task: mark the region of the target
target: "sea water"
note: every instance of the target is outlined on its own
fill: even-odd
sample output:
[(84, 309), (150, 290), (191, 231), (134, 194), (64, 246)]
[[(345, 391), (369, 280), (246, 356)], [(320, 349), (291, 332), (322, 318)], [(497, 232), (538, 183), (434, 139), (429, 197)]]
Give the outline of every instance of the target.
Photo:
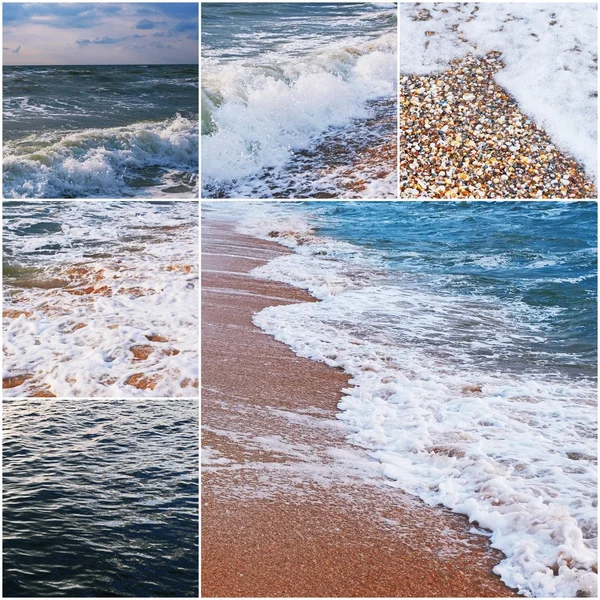
[[(197, 255), (198, 209), (196, 201), (138, 201), (89, 201), (5, 202), (3, 209), (3, 250), (4, 316), (3, 323), (4, 377), (30, 376), (23, 384), (4, 390), (4, 396), (26, 396), (45, 390), (59, 397), (197, 396), (198, 360), (198, 259)], [(127, 383), (131, 377), (141, 373), (154, 388), (141, 389)], [(131, 352), (135, 346), (152, 347), (152, 353), (142, 360)], [(149, 341), (155, 336), (163, 341)]]
[[(202, 6), (202, 197), (321, 197), (346, 197), (350, 194), (392, 198), (396, 196), (396, 176), (394, 166), (382, 173), (375, 158), (364, 160), (365, 152), (386, 141), (393, 146), (395, 164), (396, 116), (397, 105), (396, 6), (393, 2), (373, 4), (259, 3), (206, 4)], [(362, 189), (348, 189), (347, 184), (361, 178), (370, 183)]]
[(317, 203), (313, 202), (214, 206), (215, 211), (236, 217), (240, 231), (282, 243), (295, 251), (254, 270), (252, 274), (308, 289), (321, 302), (269, 307), (255, 315), (254, 323), (288, 345), (298, 354), (345, 370), (352, 378), (339, 404), (340, 417), (351, 429), (350, 441), (366, 449), (392, 484), (434, 505), (439, 503), (468, 516), (479, 532), (506, 555), (495, 571), (508, 585), (529, 596), (596, 595), (597, 483), (596, 403), (597, 319), (597, 203), (508, 202), (504, 203), (374, 202)]
[(3, 597), (198, 597), (198, 400), (62, 400), (46, 398), (38, 399), (3, 400)]
[(3, 72), (4, 194), (6, 198), (145, 197), (193, 197), (197, 195), (198, 153), (198, 65), (117, 65), (113, 66), (7, 66)]

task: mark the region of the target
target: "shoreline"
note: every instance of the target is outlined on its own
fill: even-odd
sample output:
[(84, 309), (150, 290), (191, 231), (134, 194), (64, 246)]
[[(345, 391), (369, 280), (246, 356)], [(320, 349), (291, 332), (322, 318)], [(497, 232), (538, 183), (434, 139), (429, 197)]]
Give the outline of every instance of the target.
[(406, 139), (405, 150), (399, 154), (400, 199), (480, 199), (489, 198), (524, 199), (591, 199), (597, 196), (596, 184), (580, 162), (555, 143), (551, 136), (524, 111), (510, 93), (496, 82), (495, 75), (503, 69), (502, 53), (493, 51), (480, 58), (471, 54), (452, 61), (445, 71), (423, 75), (400, 73), (401, 135)]
[[(17, 203), (5, 206), (5, 219), (12, 218), (14, 225), (5, 232), (9, 276), (4, 283), (3, 323), (4, 349), (3, 397), (198, 397), (198, 336), (192, 333), (197, 326), (198, 276), (198, 256), (193, 244), (198, 234), (198, 209), (192, 205), (171, 203), (165, 208), (147, 204), (117, 206), (89, 203), (81, 211), (82, 204), (49, 202), (45, 206), (48, 231), (26, 234), (39, 226), (39, 219)], [(86, 244), (69, 246), (68, 241), (86, 235)], [(78, 220), (76, 232), (64, 225)], [(42, 251), (49, 246), (54, 249), (48, 257)], [(34, 259), (27, 252), (39, 253)], [(176, 235), (178, 246), (171, 241)]]
[(337, 404), (349, 377), (340, 370), (300, 357), (252, 324), (253, 313), (276, 304), (316, 301), (307, 292), (287, 285), (252, 277), (248, 271), (290, 251), (275, 243), (239, 234), (230, 225), (205, 214), (202, 223), (203, 260), (202, 291), (203, 388), (202, 597), (242, 596), (395, 597), (505, 597), (517, 595), (491, 571), (503, 556), (489, 547), (487, 538), (472, 533), (467, 518), (440, 507), (428, 507), (418, 499), (394, 488), (380, 473), (379, 464), (345, 440), (349, 430), (336, 418)]
[[(330, 198), (357, 199), (375, 197), (392, 200), (397, 197), (398, 160), (396, 99), (382, 97), (366, 102), (370, 115), (354, 119), (342, 126), (332, 127), (315, 137), (307, 147), (291, 152), (286, 163), (278, 168), (265, 166), (262, 173), (249, 178), (240, 178), (241, 182), (223, 181), (204, 184), (200, 198), (208, 200), (242, 197), (249, 199), (271, 198), (284, 199), (326, 199)], [(240, 195), (240, 184), (245, 191)]]

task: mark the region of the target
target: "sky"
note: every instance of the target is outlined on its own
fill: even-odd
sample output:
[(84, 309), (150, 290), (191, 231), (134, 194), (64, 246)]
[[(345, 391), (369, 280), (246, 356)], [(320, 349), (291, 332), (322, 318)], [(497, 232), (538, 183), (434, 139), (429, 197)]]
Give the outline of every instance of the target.
[(8, 66), (21, 65), (165, 64), (198, 64), (198, 3), (18, 3), (5, 2), (3, 6), (3, 64)]

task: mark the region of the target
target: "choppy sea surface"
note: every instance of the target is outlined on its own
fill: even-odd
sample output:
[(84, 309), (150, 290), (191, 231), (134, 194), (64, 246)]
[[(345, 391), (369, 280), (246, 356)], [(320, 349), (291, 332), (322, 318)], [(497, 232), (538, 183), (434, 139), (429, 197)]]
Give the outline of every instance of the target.
[(486, 536), (507, 557), (494, 569), (504, 582), (528, 596), (596, 596), (597, 577), (597, 208), (596, 203), (508, 202), (400, 202), (311, 202), (307, 203), (208, 204), (206, 213), (237, 220), (240, 231), (276, 241), (296, 250), (252, 271), (254, 275), (306, 288), (321, 301), (266, 308), (255, 316), (254, 323), (291, 347), (299, 355), (342, 368), (353, 378), (339, 405), (339, 418), (352, 427), (351, 441), (365, 448), (393, 484), (433, 505), (442, 504), (471, 518), (475, 532)]
[(52, 394), (58, 397), (120, 397), (145, 396), (163, 397), (198, 396), (198, 207), (195, 201), (138, 201), (89, 201), (5, 202), (3, 208), (3, 392), (4, 396), (30, 396), (34, 394)]
[(397, 26), (396, 3), (324, 3), (218, 3), (202, 5), (202, 196), (207, 198), (314, 197), (396, 197)]
[(198, 402), (194, 400), (63, 400), (45, 399), (3, 400), (3, 596), (8, 597), (192, 597), (198, 594)]
[(6, 198), (145, 197), (193, 197), (197, 195), (198, 164), (198, 65), (118, 65), (114, 66), (8, 66), (3, 71), (4, 194)]

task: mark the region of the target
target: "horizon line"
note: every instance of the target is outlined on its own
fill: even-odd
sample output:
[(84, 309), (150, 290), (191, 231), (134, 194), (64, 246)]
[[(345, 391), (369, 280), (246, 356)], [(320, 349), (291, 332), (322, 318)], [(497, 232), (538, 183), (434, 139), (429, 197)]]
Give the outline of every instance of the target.
[(3, 67), (32, 66), (42, 66), (46, 67), (59, 66), (165, 66), (184, 65), (199, 66), (199, 62), (197, 63), (101, 63), (96, 63), (92, 64), (88, 63), (52, 64), (15, 64), (11, 65), (3, 64)]

